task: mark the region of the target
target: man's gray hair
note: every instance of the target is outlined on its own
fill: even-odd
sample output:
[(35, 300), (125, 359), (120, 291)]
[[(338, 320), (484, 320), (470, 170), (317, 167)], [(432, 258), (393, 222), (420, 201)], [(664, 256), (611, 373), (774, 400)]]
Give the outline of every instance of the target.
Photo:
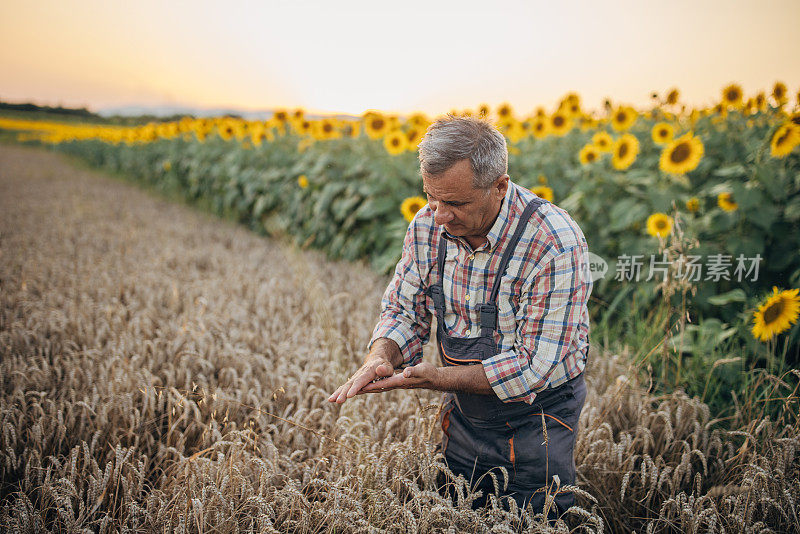
[(431, 124), (419, 146), (420, 172), (429, 175), (439, 175), (463, 159), (469, 159), (474, 176), (474, 187), (480, 189), (488, 189), (499, 176), (507, 173), (507, 165), (508, 153), (505, 138), (492, 124), (485, 120), (471, 117), (457, 117), (450, 115)]

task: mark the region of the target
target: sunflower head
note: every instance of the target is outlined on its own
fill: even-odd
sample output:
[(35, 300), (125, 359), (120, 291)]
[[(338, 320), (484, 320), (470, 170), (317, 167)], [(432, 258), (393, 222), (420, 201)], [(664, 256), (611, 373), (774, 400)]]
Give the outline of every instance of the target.
[(537, 115), (531, 122), (531, 132), (537, 139), (541, 139), (545, 137), (549, 134), (549, 129), (547, 117)]
[(790, 328), (796, 321), (800, 312), (800, 297), (798, 297), (798, 289), (780, 291), (777, 287), (773, 287), (773, 292), (758, 308), (754, 313), (753, 320), (752, 333), (755, 339), (765, 342)]
[(637, 157), (639, 150), (639, 143), (637, 138), (631, 134), (625, 134), (618, 139), (614, 144), (612, 154), (612, 166), (617, 170), (624, 170), (630, 167)]
[(303, 189), (307, 188), (309, 185), (309, 181), (306, 175), (303, 174), (298, 177), (297, 181), (299, 186)]
[(389, 153), (393, 155), (398, 155), (406, 151), (409, 147), (408, 140), (405, 133), (398, 129), (392, 131), (385, 136), (383, 142), (384, 146)]
[(741, 87), (737, 84), (733, 83), (725, 87), (722, 92), (722, 104), (726, 106), (730, 106), (737, 107), (741, 106), (742, 101), (743, 97), (743, 92)]
[(400, 206), (400, 210), (407, 222), (411, 222), (418, 211), (420, 211), (427, 203), (425, 198), (418, 196), (413, 196), (405, 199)]
[(613, 113), (611, 117), (611, 123), (613, 128), (618, 131), (626, 131), (636, 122), (638, 115), (635, 109), (629, 106), (619, 106)]
[(687, 200), (685, 204), (688, 211), (692, 213), (699, 211), (700, 205), (700, 200), (696, 197), (692, 197)]
[(612, 149), (614, 143), (613, 139), (609, 133), (605, 131), (599, 131), (593, 135), (592, 140), (592, 144), (596, 147), (602, 152), (610, 152)]
[(648, 217), (646, 224), (647, 231), (651, 236), (666, 237), (671, 233), (673, 222), (672, 218), (663, 213), (654, 213)]
[(667, 95), (666, 99), (666, 103), (669, 105), (673, 105), (677, 103), (679, 98), (679, 90), (676, 88), (672, 88)]
[(550, 132), (557, 136), (562, 136), (569, 132), (572, 128), (572, 121), (565, 111), (558, 111), (550, 116), (548, 128)]
[(779, 158), (783, 158), (792, 152), (796, 146), (800, 145), (800, 127), (791, 122), (787, 122), (780, 127), (776, 131), (771, 140), (770, 147), (770, 153), (772, 157)]
[(784, 105), (787, 100), (787, 89), (786, 85), (782, 82), (778, 81), (773, 85), (772, 95), (776, 103), (780, 106)]
[(738, 209), (738, 205), (735, 201), (732, 193), (728, 192), (723, 192), (718, 195), (717, 199), (717, 203), (719, 207), (725, 211), (731, 212)]
[(697, 167), (704, 154), (704, 146), (700, 138), (693, 136), (690, 132), (685, 135), (672, 141), (666, 146), (662, 152), (659, 163), (660, 169), (664, 172), (672, 174), (684, 174), (693, 170)]
[(598, 148), (591, 144), (587, 144), (580, 150), (579, 157), (580, 162), (584, 165), (588, 165), (597, 161), (600, 157), (600, 152)]
[(548, 182), (546, 176), (540, 174), (537, 179), (537, 182), (541, 185), (546, 185)]
[(671, 141), (674, 136), (674, 128), (671, 124), (664, 122), (659, 122), (653, 126), (651, 133), (653, 141), (658, 145), (663, 145)]
[(554, 197), (553, 190), (549, 187), (545, 185), (542, 185), (531, 188), (531, 191), (539, 197), (549, 202), (553, 202)]

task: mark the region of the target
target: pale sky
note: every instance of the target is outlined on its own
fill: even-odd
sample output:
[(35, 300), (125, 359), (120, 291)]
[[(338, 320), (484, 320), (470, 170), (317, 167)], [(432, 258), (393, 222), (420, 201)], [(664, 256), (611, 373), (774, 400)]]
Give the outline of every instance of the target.
[(739, 82), (748, 96), (771, 87), (777, 79), (787, 84), (793, 102), (800, 85), (800, 0), (680, 0), (649, 2), (643, 0), (595, 1), (416, 1), (388, 2), (345, 0), (228, 1), (0, 0), (0, 100), (48, 105), (86, 106), (93, 110), (120, 105), (178, 105), (259, 109), (303, 107), (309, 111), (359, 113), (371, 108), (403, 113), (420, 110), (432, 114), (508, 101), (522, 115), (543, 104), (550, 110), (567, 91), (579, 92), (587, 108), (600, 108), (604, 97), (638, 106), (648, 105), (651, 92), (679, 88), (684, 102), (701, 106), (717, 101), (724, 84)]

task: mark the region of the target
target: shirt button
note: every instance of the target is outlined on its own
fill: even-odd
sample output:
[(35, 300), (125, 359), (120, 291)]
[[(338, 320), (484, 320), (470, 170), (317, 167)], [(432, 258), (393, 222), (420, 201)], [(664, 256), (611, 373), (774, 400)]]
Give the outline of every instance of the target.
[(471, 254), (469, 257), (470, 260), (474, 260), (474, 254)]
[(468, 293), (465, 298), (468, 302), (470, 300), (470, 296)]

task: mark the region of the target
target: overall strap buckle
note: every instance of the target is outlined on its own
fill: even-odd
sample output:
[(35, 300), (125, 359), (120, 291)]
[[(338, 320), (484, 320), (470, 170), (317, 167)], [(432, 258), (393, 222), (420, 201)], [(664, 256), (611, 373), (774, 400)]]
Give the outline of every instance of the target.
[(479, 313), (481, 329), (481, 336), (491, 336), (494, 331), (496, 330), (498, 321), (498, 308), (496, 304), (490, 303), (479, 304)]

